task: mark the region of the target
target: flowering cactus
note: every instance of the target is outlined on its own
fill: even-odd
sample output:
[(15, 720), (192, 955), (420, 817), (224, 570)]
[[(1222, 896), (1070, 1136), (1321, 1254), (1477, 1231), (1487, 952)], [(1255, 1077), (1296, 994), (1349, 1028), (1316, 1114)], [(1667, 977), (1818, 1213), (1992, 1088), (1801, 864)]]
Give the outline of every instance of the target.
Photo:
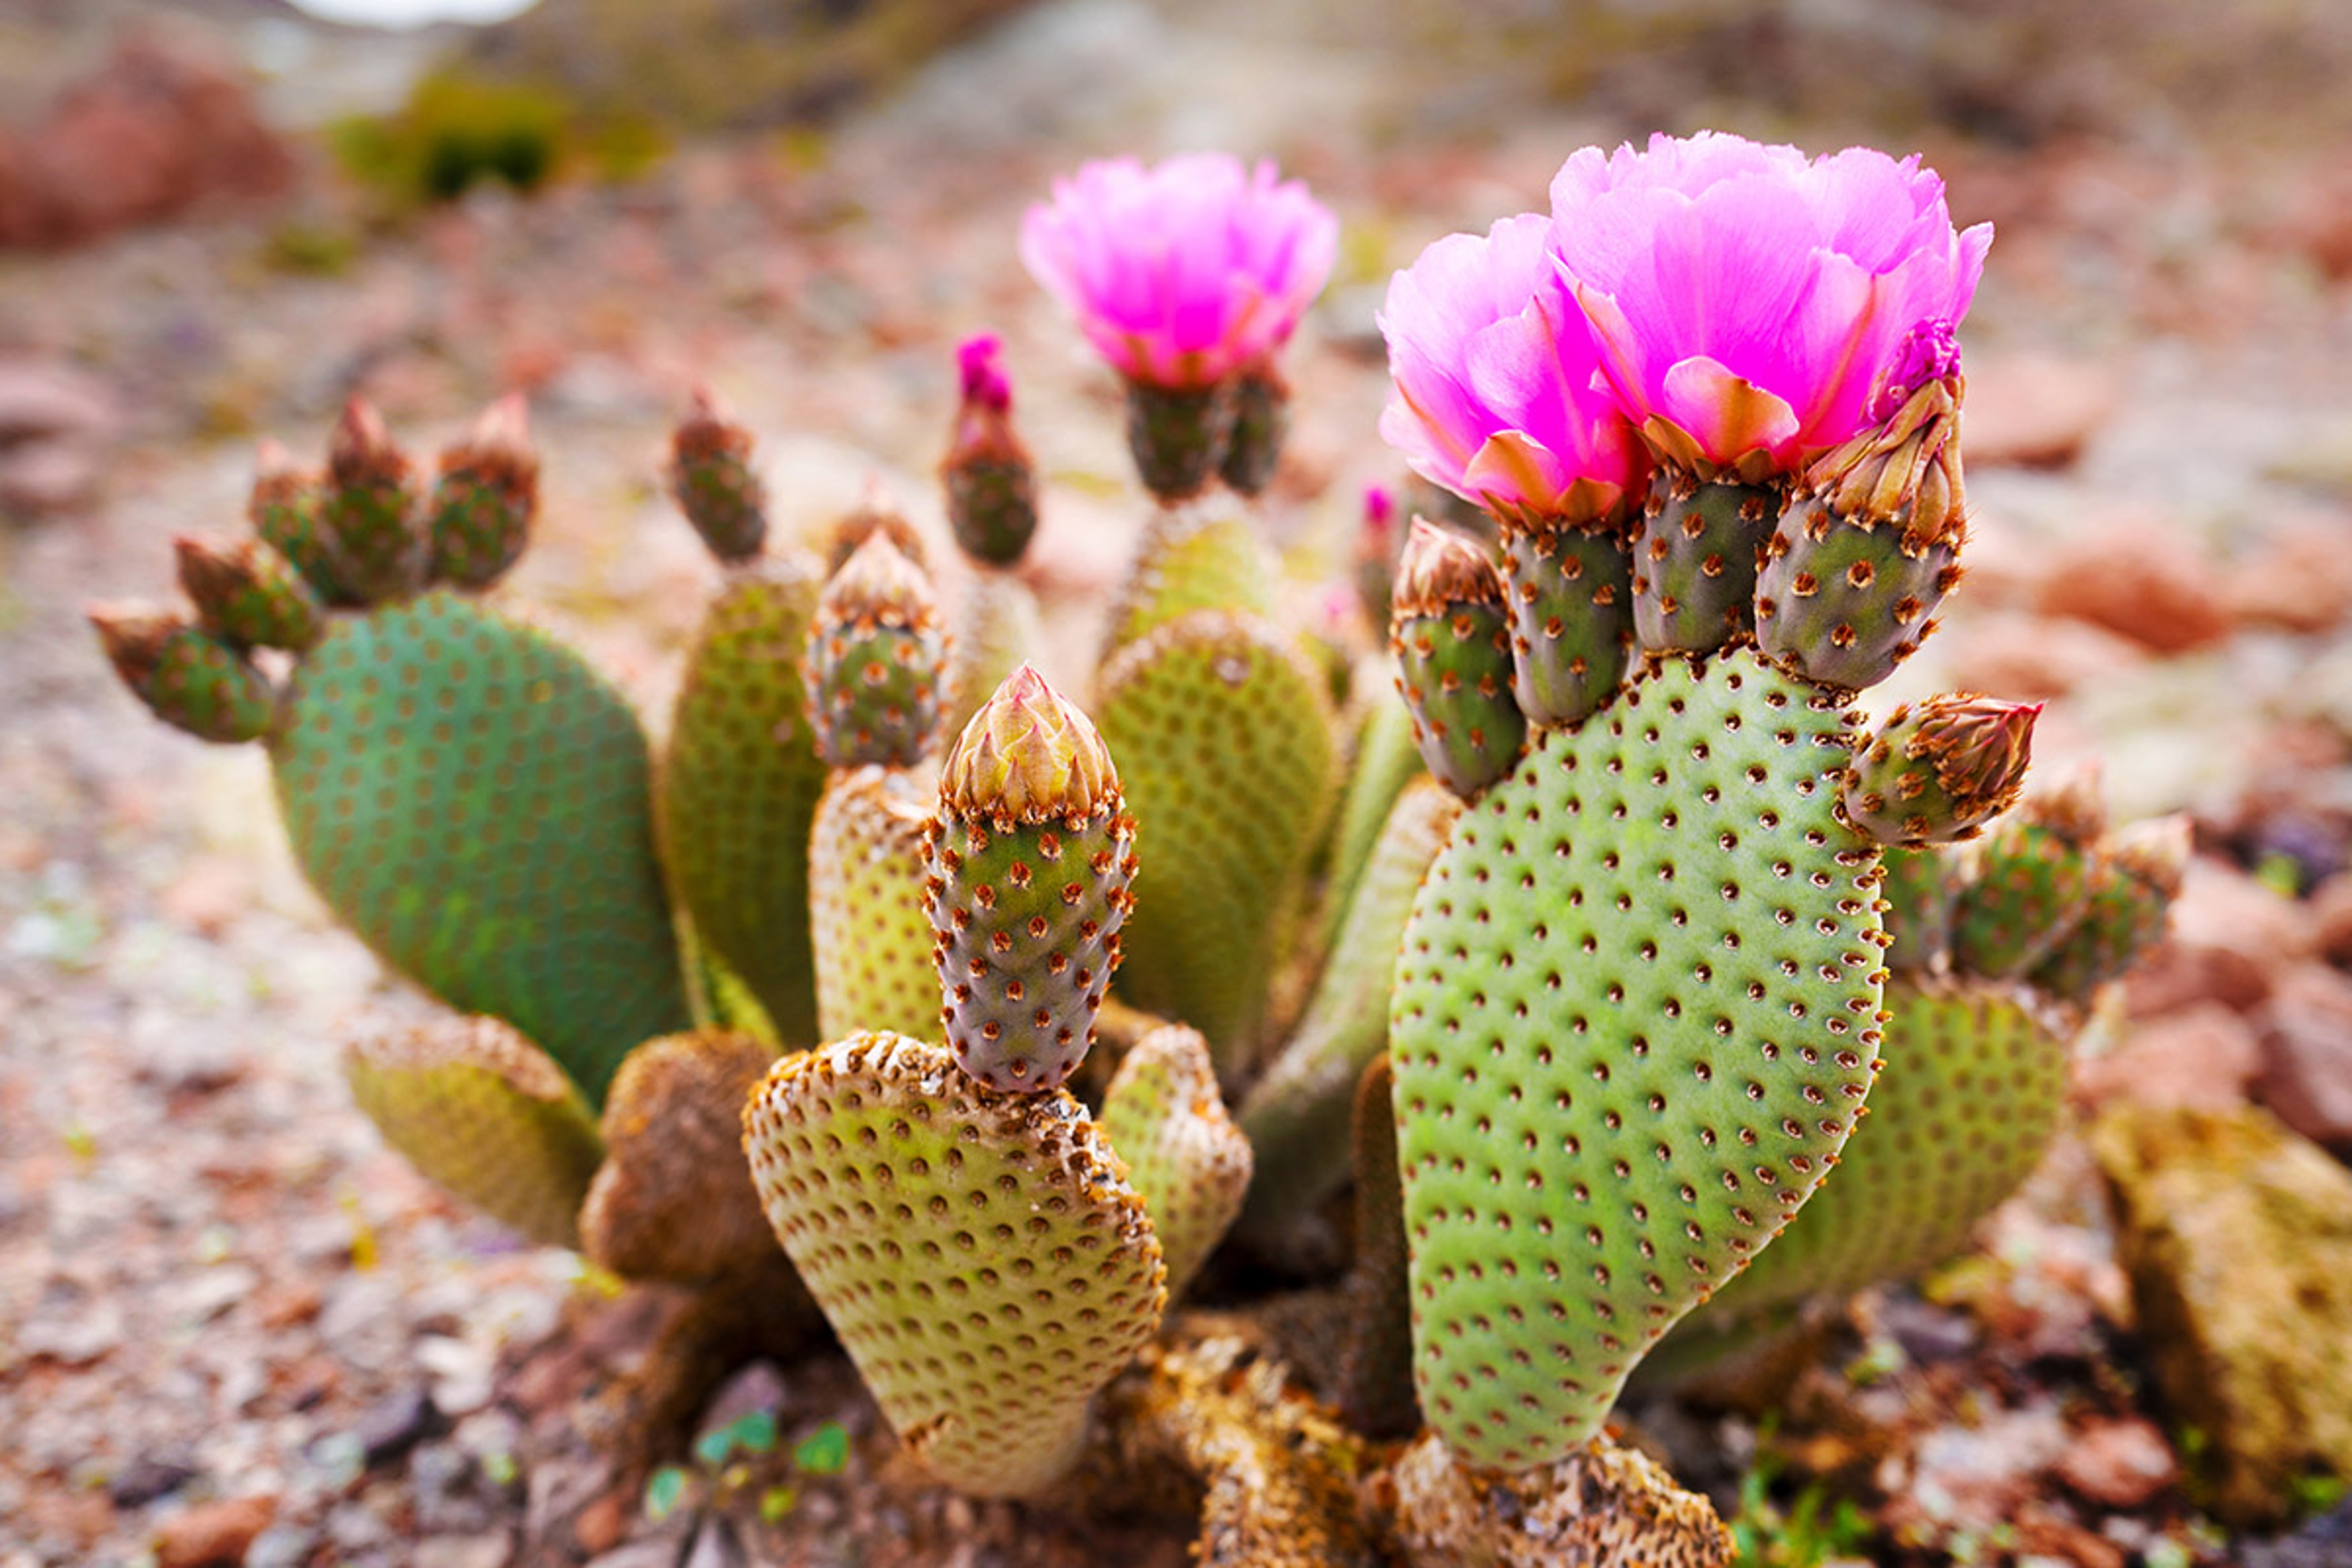
[[(1273, 360), (1328, 279), (1337, 254), (1338, 223), (1297, 182), (1282, 182), (1270, 162), (1248, 167), (1229, 155), (1189, 153), (1148, 168), (1129, 158), (1093, 162), (1055, 184), (1052, 201), (1031, 208), (1021, 231), (1022, 256), (1031, 273), (1075, 315), (1089, 342), (1129, 385), (1130, 444), (1146, 486), (1165, 499), (1181, 499), (1200, 489), (1223, 465), (1245, 385), (1261, 411), (1279, 400)], [(1271, 433), (1272, 417), (1263, 411), (1252, 414), (1261, 447)], [(1240, 460), (1246, 478), (1271, 459), (1252, 452)]]
[[(1031, 666), (1036, 611), (1018, 573), (1043, 500), (995, 340), (967, 342), (942, 481), (967, 594), (945, 605), (906, 519), (875, 500), (836, 522), (823, 554), (772, 529), (748, 431), (707, 395), (674, 436), (668, 486), (723, 568), (657, 756), (627, 706), (570, 651), (470, 598), (528, 543), (537, 479), (519, 403), (499, 404), (442, 460), (434, 489), (363, 405), (347, 411), (321, 474), (269, 451), (244, 539), (189, 539), (181, 569), (194, 610), (93, 613), (125, 682), (164, 719), (207, 738), (268, 744), (296, 855), (333, 909), (387, 959), (467, 1016), (347, 1055), (355, 1097), (418, 1168), (513, 1226), (791, 1337), (823, 1312), (914, 1457), (970, 1492), (1036, 1497), (1135, 1463), (1190, 1469), (1208, 1489), (1200, 1560), (1211, 1567), (1363, 1561), (1393, 1543), (1444, 1562), (1723, 1562), (1729, 1547), (1711, 1510), (1598, 1436), (1616, 1394), (1652, 1349), (1694, 1358), (1953, 1247), (2047, 1141), (2074, 1021), (2159, 928), (2187, 847), (2178, 826), (2111, 834), (2084, 784), (2015, 809), (2037, 707), (1939, 696), (1865, 722), (1856, 699), (1917, 646), (1959, 573), (1961, 381), (1956, 342), (1987, 237), (1954, 231), (1931, 173), (1861, 151), (1825, 160), (1707, 135), (1569, 161), (1551, 211), (1438, 242), (1391, 288), (1389, 439), (1472, 510), (1411, 529), (1381, 491), (1357, 552), (1394, 668), (1311, 643), (1250, 508), (1225, 497), (1154, 510), (1110, 601), (1083, 706)], [(1276, 356), (1332, 265), (1334, 220), (1269, 166), (1198, 158), (1088, 165), (1028, 216), (1023, 254), (1130, 386), (1130, 439), (1159, 498), (1267, 484), (1287, 397)], [(1189, 1280), (1247, 1291), (1252, 1255), (1308, 1275), (1353, 1165), (1360, 1257), (1348, 1285), (1247, 1312), (1367, 1429), (1421, 1440), (1385, 1458), (1207, 1313), (1163, 1321)]]

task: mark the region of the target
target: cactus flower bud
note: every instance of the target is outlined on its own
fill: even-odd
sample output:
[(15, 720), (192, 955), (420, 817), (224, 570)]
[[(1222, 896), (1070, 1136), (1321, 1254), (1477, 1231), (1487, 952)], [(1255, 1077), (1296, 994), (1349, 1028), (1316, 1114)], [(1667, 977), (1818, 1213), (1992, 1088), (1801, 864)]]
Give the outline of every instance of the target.
[(2016, 703), (1958, 693), (1898, 707), (1859, 752), (1845, 776), (1842, 800), (1854, 826), (1885, 845), (1907, 847), (1969, 838), (2015, 801), (2030, 763), (2032, 729), (2043, 705)]
[(1758, 639), (1767, 653), (1811, 679), (1858, 689), (1884, 679), (1932, 630), (1934, 611), (1963, 574), (1955, 559), (1966, 533), (1958, 431), (1963, 386), (1948, 324), (1937, 321), (1919, 329), (1904, 374), (1930, 374), (1906, 393), (1895, 383), (1883, 395), (1901, 397), (1883, 423), (1847, 440), (1808, 466), (1767, 548), (1757, 588)]
[(1120, 956), (1119, 931), (1133, 907), (1134, 823), (1123, 814), (1117, 768), (1092, 721), (1024, 663), (965, 726), (941, 769), (939, 814), (926, 834), (926, 908), (935, 934), (947, 1042), (964, 1071), (993, 1089), (1026, 1092), (1047, 1090), (1067, 1079), (1093, 1044), (1097, 1012)]
[(1221, 477), (1234, 492), (1254, 496), (1264, 491), (1275, 474), (1289, 428), (1291, 391), (1287, 380), (1269, 356), (1242, 370), (1235, 382), (1234, 419), (1220, 468)]
[(323, 526), (326, 560), (341, 593), (358, 604), (375, 605), (407, 596), (421, 584), (426, 558), (425, 542), (419, 522), (414, 465), (391, 437), (379, 414), (362, 398), (349, 401), (330, 442)]
[(734, 419), (732, 410), (711, 387), (696, 388), (689, 415), (674, 430), (667, 484), (678, 506), (716, 558), (725, 564), (745, 561), (761, 554), (767, 531), (764, 486), (751, 465), (751, 433)]
[(323, 605), (348, 603), (337, 588), (327, 555), (323, 533), (324, 489), (321, 474), (301, 468), (286, 448), (274, 439), (265, 437), (257, 444), (256, 478), (248, 499), (247, 516), (258, 536), (281, 552), (296, 567)]
[(1011, 422), (1011, 385), (1000, 363), (1001, 342), (993, 334), (983, 334), (966, 341), (957, 351), (962, 391), (950, 448), (942, 465), (950, 525), (959, 546), (977, 560), (997, 566), (1009, 565), (1021, 556), (1035, 530), (1037, 518), (1033, 459)]
[(482, 412), (461, 442), (443, 450), (438, 458), (439, 476), (429, 513), (430, 579), (468, 588), (487, 587), (512, 565), (526, 546), (538, 505), (539, 460), (530, 443), (527, 404), (520, 394), (508, 394)]
[(236, 647), (270, 647), (299, 652), (309, 649), (322, 631), (322, 615), (316, 596), (286, 556), (258, 538), (183, 534), (174, 540), (179, 578), (205, 628)]
[(1425, 520), (1414, 519), (1400, 563), (1391, 608), (1391, 644), (1399, 667), (1398, 686), (1412, 713), (1414, 738), (1433, 775), (1463, 799), (1473, 798), (1514, 765), (1526, 735), (1526, 720), (1513, 695), (1514, 669), (1503, 584), (1487, 554), (1470, 542)]
[(91, 605), (86, 612), (108, 656), (127, 687), (162, 720), (202, 739), (225, 743), (256, 740), (268, 732), (275, 717), (278, 697), (264, 675), (233, 647), (177, 613), (140, 605)]
[(1361, 609), (1377, 631), (1384, 632), (1389, 623), (1401, 538), (1394, 495), (1387, 487), (1374, 484), (1364, 490), (1360, 524), (1356, 536), (1352, 563), (1354, 582)]
[(853, 554), (877, 532), (885, 536), (906, 558), (919, 568), (929, 568), (928, 547), (919, 531), (890, 500), (878, 476), (868, 475), (857, 507), (835, 520), (831, 527), (825, 549), (827, 572), (838, 572)]
[(947, 638), (929, 578), (883, 533), (877, 532), (855, 552), (824, 587), (812, 627), (803, 669), (819, 753), (832, 768), (850, 768), (870, 763), (906, 768), (919, 761), (937, 738)]

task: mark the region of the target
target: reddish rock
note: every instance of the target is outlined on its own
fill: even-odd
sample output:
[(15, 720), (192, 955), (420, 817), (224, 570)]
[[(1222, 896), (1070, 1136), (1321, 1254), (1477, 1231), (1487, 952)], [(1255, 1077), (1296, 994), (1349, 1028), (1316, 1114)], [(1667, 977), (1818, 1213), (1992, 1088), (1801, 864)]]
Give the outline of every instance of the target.
[(278, 1500), (268, 1495), (208, 1501), (181, 1510), (163, 1521), (156, 1536), (154, 1547), (156, 1568), (233, 1568), (242, 1563), (254, 1539), (273, 1521)]
[(2177, 1460), (2163, 1436), (2149, 1421), (2137, 1417), (2098, 1421), (2076, 1431), (2054, 1471), (2064, 1484), (2089, 1501), (2117, 1510), (2135, 1509), (2174, 1483), (2178, 1473)]
[(2121, 1098), (2153, 1106), (2225, 1110), (2246, 1102), (2249, 1084), (2262, 1066), (2262, 1052), (2253, 1029), (2237, 1011), (2217, 1002), (2206, 1001), (2133, 1026), (2119, 1050), (2076, 1064), (2073, 1080), (2074, 1093), (2084, 1105), (2096, 1106)]
[(2305, 963), (2286, 973), (2256, 1016), (2262, 1062), (2253, 1090), (2262, 1102), (2295, 1131), (2343, 1156), (2352, 1156), (2352, 978), (2323, 964)]
[(1969, 363), (1963, 453), (1969, 465), (2049, 468), (2070, 464), (2112, 414), (2119, 399), (2115, 374), (2096, 362), (2037, 354), (1974, 358)]
[(2293, 631), (2315, 634), (2352, 619), (2352, 551), (2346, 550), (2346, 540), (2352, 535), (2352, 521), (2340, 518), (2313, 519), (2282, 528), (2230, 574), (2229, 599), (2233, 616), (2246, 623), (2278, 626)]
[(2173, 911), (2170, 934), (2125, 980), (2127, 1007), (2136, 1017), (2175, 1011), (2200, 1001), (2213, 1001), (2246, 1012), (2266, 999), (2286, 971), (2315, 955), (2316, 937), (2305, 910), (2224, 863), (2202, 856), (2192, 862)]
[(2319, 952), (2332, 963), (2352, 969), (2352, 871), (2334, 877), (2315, 889), (2307, 904)]
[(2069, 540), (2053, 552), (2038, 597), (2039, 607), (2047, 614), (2087, 621), (2161, 653), (2179, 653), (2222, 640), (2231, 631), (2229, 586), (2219, 565), (2205, 558), (2158, 519), (2142, 522), (2109, 524)]
[(208, 199), (273, 195), (289, 184), (295, 168), (288, 147), (261, 121), (244, 85), (222, 66), (153, 39), (126, 39), (95, 71), (66, 90), (42, 120), (0, 144), (0, 247), (65, 245), (170, 216)]

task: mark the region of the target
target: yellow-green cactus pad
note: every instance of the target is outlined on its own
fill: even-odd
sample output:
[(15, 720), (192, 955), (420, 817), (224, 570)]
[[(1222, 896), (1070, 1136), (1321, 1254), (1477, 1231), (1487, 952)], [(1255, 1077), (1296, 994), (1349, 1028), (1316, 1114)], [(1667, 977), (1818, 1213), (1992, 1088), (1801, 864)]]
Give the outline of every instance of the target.
[(606, 1158), (590, 1187), (579, 1219), (583, 1249), (599, 1263), (623, 1277), (692, 1284), (750, 1272), (775, 1254), (775, 1245), (752, 1189), (740, 1142), (743, 1107), (774, 1060), (773, 1052), (749, 1034), (708, 1030), (650, 1040), (628, 1055), (616, 1075), (601, 1120)]
[(1157, 510), (1137, 540), (1134, 553), (1114, 599), (1102, 656), (1104, 661), (1150, 633), (1194, 612), (1215, 609), (1271, 617), (1276, 610), (1276, 573), (1246, 506), (1230, 496), (1213, 496), (1191, 504)]
[(1412, 1269), (1417, 1384), (1430, 1426), (1470, 1463), (1524, 1469), (1565, 1457), (1598, 1431), (1633, 1364), (1676, 1320), (1731, 1279), (1800, 1209), (1852, 1132), (1880, 1049), (1881, 931), (1875, 907), (1879, 854), (1838, 820), (1837, 785), (1857, 736), (1838, 698), (1785, 677), (1744, 647), (1706, 660), (1653, 659), (1610, 707), (1574, 730), (1541, 731), (1518, 767), (1465, 812), (1422, 887), (1400, 955), (1390, 1034)]
[(1120, 993), (1133, 1005), (1192, 1024), (1208, 1037), (1223, 1067), (1247, 1049), (1265, 1008), (1268, 983), (1301, 900), (1303, 879), (1337, 792), (1338, 752), (1329, 700), (1314, 668), (1269, 626), (1253, 616), (1205, 610), (1171, 623), (1128, 647), (1103, 670), (1096, 721), (1120, 769), (1144, 866), (1128, 930)]
[(801, 1045), (816, 1039), (815, 987), (808, 910), (808, 852), (811, 824), (827, 772), (816, 754), (800, 668), (823, 580), (817, 561), (803, 552), (758, 558), (733, 570), (708, 612), (674, 710), (660, 781), (659, 820), (665, 859), (676, 894), (689, 910), (703, 943), (752, 990), (786, 1041)]
[(343, 1067), (355, 1100), (388, 1142), (428, 1179), (532, 1241), (574, 1247), (581, 1204), (603, 1152), (594, 1119), (561, 1067), (499, 1019), (479, 1016), (440, 1020), (413, 1030), (364, 1037), (346, 1047)]
[(819, 1028), (825, 1038), (864, 1028), (928, 1037), (936, 1032), (940, 1012), (940, 987), (933, 955), (933, 931), (924, 904), (925, 856), (922, 839), (935, 785), (899, 770), (868, 767), (835, 774), (817, 807), (809, 849), (810, 914), (815, 957)]
[(1164, 1254), (1170, 1298), (1178, 1298), (1238, 1215), (1254, 1168), (1251, 1146), (1226, 1112), (1206, 1043), (1195, 1029), (1171, 1025), (1150, 1034), (1124, 1056), (1106, 1094), (1098, 1125), (1128, 1165), (1131, 1182), (1145, 1201)]
[(1066, 1091), (1003, 1095), (971, 1079), (946, 1049), (892, 1035), (865, 1034), (780, 1062), (749, 1103), (744, 1138), (756, 1190), (777, 1236), (904, 1443), (942, 1481), (974, 1495), (1036, 1495), (1061, 1479), (1080, 1458), (1091, 1396), (1129, 1362), (1155, 1332), (1167, 1298), (1162, 1256), (1144, 1205), (1107, 1140)]
[(555, 1059), (596, 1105), (622, 1056), (645, 1039), (688, 1026), (689, 1018), (673, 923), (653, 849), (646, 738), (625, 700), (567, 646), (444, 590), (337, 623), (296, 669), (271, 750), (280, 810), (299, 861), (328, 905), (388, 963), (460, 1011), (503, 1017)]
[(1008, 676), (1035, 656), (1043, 637), (1035, 595), (1019, 577), (984, 566), (973, 566), (966, 582), (952, 626), (946, 680), (948, 702), (939, 732), (947, 738), (955, 738)]

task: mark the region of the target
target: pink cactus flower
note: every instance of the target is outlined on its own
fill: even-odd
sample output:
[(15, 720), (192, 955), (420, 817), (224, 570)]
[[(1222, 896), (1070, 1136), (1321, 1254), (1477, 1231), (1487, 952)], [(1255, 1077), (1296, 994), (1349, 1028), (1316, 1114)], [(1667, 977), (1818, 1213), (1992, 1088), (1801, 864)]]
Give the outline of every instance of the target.
[(1587, 324), (1547, 250), (1550, 221), (1533, 213), (1497, 222), (1485, 237), (1459, 233), (1436, 241), (1393, 279), (1379, 321), (1388, 344), (1393, 391), (1379, 428), (1418, 473), (1509, 521), (1595, 521), (1617, 511), (1643, 483), (1649, 464), (1636, 432), (1617, 411)]
[(1000, 412), (1010, 409), (1011, 384), (1001, 363), (1002, 342), (994, 333), (980, 333), (967, 339), (956, 349), (961, 394), (966, 402)]
[(1298, 181), (1282, 182), (1271, 161), (1248, 167), (1228, 154), (1176, 155), (1149, 169), (1130, 158), (1091, 162), (1055, 184), (1053, 201), (1031, 207), (1022, 226), (1021, 253), (1030, 273), (1074, 313), (1089, 340), (1115, 369), (1132, 382), (1178, 390), (1212, 387), (1286, 342), (1328, 278), (1336, 255), (1339, 222)]
[(1625, 411), (1670, 460), (1696, 471), (1729, 471), (1748, 481), (1783, 471), (1867, 428), (1874, 409), (1902, 401), (1893, 382), (1933, 374), (1969, 306), (1992, 236), (1990, 224), (1955, 231), (1939, 176), (1919, 163), (1861, 147), (1810, 160), (1798, 149), (1706, 132), (1685, 140), (1654, 135), (1647, 149), (1583, 150), (1568, 160), (1552, 184), (1551, 249), (1600, 342), (1601, 363)]

